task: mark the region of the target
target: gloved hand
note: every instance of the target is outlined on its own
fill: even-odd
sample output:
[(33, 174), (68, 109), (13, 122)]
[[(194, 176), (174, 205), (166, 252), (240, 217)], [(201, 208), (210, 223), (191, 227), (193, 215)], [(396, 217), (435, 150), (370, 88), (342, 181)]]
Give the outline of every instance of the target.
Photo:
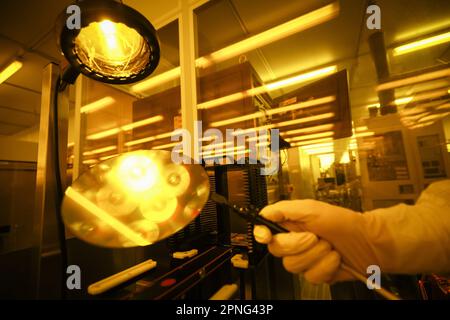
[(263, 217), (278, 223), (292, 232), (288, 233), (282, 233), (272, 236), (270, 230), (264, 226), (256, 226), (254, 231), (255, 239), (259, 242), (268, 244), (268, 249), (274, 255), (282, 258), (285, 269), (293, 273), (303, 273), (306, 280), (312, 283), (328, 283), (343, 280), (353, 279), (351, 275), (340, 269), (341, 259), (365, 275), (367, 265), (379, 263), (372, 250), (363, 231), (364, 220), (361, 214), (348, 209), (335, 206), (323, 202), (312, 200), (294, 200), (292, 201), (282, 201), (266, 207), (260, 213)]
[(348, 209), (313, 200), (304, 200), (282, 201), (263, 209), (260, 214), (294, 232), (287, 234), (279, 234), (272, 236), (269, 229), (263, 226), (256, 226), (254, 232), (256, 241), (268, 244), (269, 251), (276, 256), (283, 258), (283, 264), (288, 271), (295, 273), (304, 273), (306, 280), (313, 283), (332, 282), (352, 279), (352, 276), (340, 268), (340, 263), (344, 262), (363, 274), (367, 274), (367, 266), (378, 265), (383, 273), (398, 273), (409, 274), (450, 271), (450, 179), (430, 185), (423, 193), (415, 205), (411, 206), (402, 204), (389, 208), (375, 210), (361, 214)]

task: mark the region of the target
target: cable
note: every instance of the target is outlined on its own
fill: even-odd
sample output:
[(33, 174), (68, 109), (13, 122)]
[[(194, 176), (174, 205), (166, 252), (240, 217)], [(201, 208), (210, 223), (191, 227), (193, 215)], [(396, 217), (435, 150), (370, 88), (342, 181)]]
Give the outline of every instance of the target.
[(68, 259), (64, 225), (61, 212), (61, 207), (63, 196), (63, 187), (61, 173), (59, 151), (59, 136), (58, 113), (58, 95), (60, 91), (62, 92), (66, 87), (61, 80), (61, 76), (58, 76), (55, 87), (53, 101), (53, 139), (54, 151), (53, 160), (56, 186), (55, 191), (55, 209), (59, 241), (61, 256), (61, 296), (64, 301), (67, 297), (65, 276), (68, 264)]

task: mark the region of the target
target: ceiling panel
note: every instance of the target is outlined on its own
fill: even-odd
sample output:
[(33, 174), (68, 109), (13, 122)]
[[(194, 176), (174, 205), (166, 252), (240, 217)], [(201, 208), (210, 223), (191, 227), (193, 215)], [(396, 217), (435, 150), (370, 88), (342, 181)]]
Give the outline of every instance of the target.
[(25, 111), (38, 113), (40, 109), (40, 94), (38, 94), (28, 91), (14, 87), (3, 84), (0, 87), (0, 105), (9, 107)]
[(0, 35), (0, 68), (2, 68), (9, 64), (14, 57), (21, 51), (21, 46), (18, 45), (8, 40), (3, 38)]
[[(335, 1), (331, 0), (304, 0), (300, 1), (284, 0), (258, 0), (257, 5), (256, 6), (254, 1), (242, 0), (229, 0), (235, 7), (245, 25), (246, 28), (251, 35), (264, 31), (268, 28), (270, 28), (290, 20), (326, 5)], [(356, 4), (361, 1), (355, 0)]]
[(46, 34), (52, 29), (59, 13), (73, 1), (63, 0), (47, 0), (43, 1), (27, 0), (1, 0), (0, 23), (0, 34), (4, 35), (29, 46)]
[(277, 77), (283, 77), (303, 71), (346, 59), (355, 57), (357, 53), (358, 43), (358, 31), (361, 27), (361, 12), (364, 10), (362, 5), (363, 1), (359, 1), (358, 5), (346, 6), (341, 6), (339, 17), (325, 23), (299, 33), (262, 48), (262, 51), (269, 62), (274, 72)]
[(24, 112), (17, 110), (17, 111), (9, 108), (5, 108), (1, 106), (0, 107), (0, 120), (2, 120), (11, 123), (16, 124), (19, 126), (26, 127), (30, 127), (36, 124), (39, 120), (39, 114), (35, 113)]
[(20, 125), (11, 124), (7, 122), (4, 122), (0, 120), (0, 135), (4, 135), (7, 136), (11, 135), (16, 134), (25, 129), (27, 127), (24, 127)]
[(175, 0), (153, 1), (131, 0), (124, 0), (123, 2), (127, 5), (133, 8), (138, 11), (146, 17), (155, 27), (159, 27), (159, 24), (172, 15), (179, 7), (180, 1), (187, 1), (185, 0)]
[[(365, 10), (366, 0), (340, 0), (341, 10), (338, 18), (247, 54), (248, 58), (262, 79), (268, 81), (333, 63), (349, 69), (352, 105), (357, 106), (369, 103), (377, 97), (374, 88), (377, 82), (375, 70), (369, 51), (367, 40), (372, 31), (365, 29)], [(197, 10), (198, 41), (200, 55), (206, 54), (318, 8), (334, 1), (326, 0), (225, 0), (209, 2)], [(1, 0), (0, 21), (0, 67), (21, 52), (20, 42), (25, 47), (36, 45), (34, 49), (57, 59), (61, 58), (52, 29), (56, 16), (73, 0)], [(399, 42), (408, 40), (441, 30), (450, 30), (450, 1), (446, 0), (377, 0), (381, 8), (383, 30), (387, 47)], [(0, 84), (0, 105), (38, 113), (40, 106), (40, 95), (14, 87), (19, 86), (40, 92), (42, 68), (48, 63), (48, 59), (27, 52), (23, 57), (24, 67), (6, 82), (15, 86)], [(450, 47), (444, 44), (399, 57), (389, 57), (391, 74), (399, 74), (441, 64), (437, 59)], [(154, 24), (159, 24), (177, 12), (181, 0), (152, 1), (126, 0), (123, 2), (138, 10)], [(179, 64), (177, 22), (159, 30), (164, 60), (157, 71), (162, 71)], [(32, 122), (28, 114), (22, 121), (16, 112), (3, 108), (0, 117), (24, 125)], [(17, 127), (0, 123), (0, 134), (16, 131)], [(9, 42), (2, 35), (15, 40)]]
[(241, 40), (247, 37), (236, 16), (233, 12), (233, 8), (228, 1), (217, 1), (209, 3), (195, 10), (198, 35), (198, 55), (201, 56), (205, 55), (220, 49), (226, 46)]

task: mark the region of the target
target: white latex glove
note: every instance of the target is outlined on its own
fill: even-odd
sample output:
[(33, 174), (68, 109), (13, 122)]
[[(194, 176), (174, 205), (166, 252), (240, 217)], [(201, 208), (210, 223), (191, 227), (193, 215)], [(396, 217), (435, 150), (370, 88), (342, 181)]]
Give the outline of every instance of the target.
[(314, 283), (333, 282), (343, 280), (349, 280), (353, 277), (340, 268), (340, 263), (343, 262), (365, 275), (369, 265), (378, 265), (383, 273), (396, 273), (409, 274), (434, 272), (439, 273), (450, 272), (450, 179), (431, 184), (422, 194), (414, 207), (402, 204), (389, 208), (375, 210), (361, 214), (348, 209), (313, 200), (304, 200), (282, 201), (263, 209), (260, 214), (294, 232), (287, 234), (278, 234), (272, 237), (269, 229), (263, 226), (256, 226), (254, 232), (256, 241), (268, 244), (269, 251), (276, 256), (283, 258), (283, 264), (288, 271), (295, 273), (303, 273), (307, 281)]

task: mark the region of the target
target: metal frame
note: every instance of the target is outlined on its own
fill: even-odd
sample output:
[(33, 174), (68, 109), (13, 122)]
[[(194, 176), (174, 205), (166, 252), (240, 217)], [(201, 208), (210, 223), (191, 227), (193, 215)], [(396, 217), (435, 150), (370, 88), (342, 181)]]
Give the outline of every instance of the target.
[[(59, 67), (52, 63), (44, 67), (42, 86), (41, 109), (36, 182), (35, 207), (33, 218), (33, 243), (34, 253), (32, 262), (34, 266), (35, 274), (33, 290), (37, 299), (41, 297), (41, 271), (42, 257), (53, 251), (57, 241), (55, 236), (58, 232), (52, 233), (51, 228), (56, 225), (56, 210), (55, 206), (56, 200), (56, 185), (55, 166), (52, 160), (54, 155), (55, 147), (53, 144), (53, 135), (54, 99), (56, 87), (56, 83), (59, 73)], [(68, 129), (68, 98), (67, 93), (61, 100), (58, 111), (60, 167), (62, 177), (66, 176), (67, 135)]]

